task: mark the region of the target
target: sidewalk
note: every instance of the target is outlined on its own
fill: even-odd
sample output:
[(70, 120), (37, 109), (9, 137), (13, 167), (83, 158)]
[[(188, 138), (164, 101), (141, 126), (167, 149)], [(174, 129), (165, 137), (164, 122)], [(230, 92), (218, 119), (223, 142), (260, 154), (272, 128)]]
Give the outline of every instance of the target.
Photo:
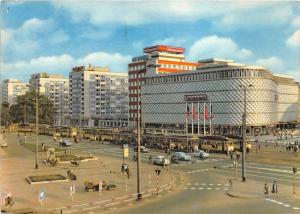
[[(264, 182), (260, 181), (247, 180), (246, 182), (238, 181), (234, 181), (233, 179), (231, 188), (228, 190), (227, 195), (232, 196), (230, 197), (245, 198), (264, 198)], [(296, 194), (292, 194), (292, 186), (278, 183), (278, 197), (282, 198), (283, 197), (292, 197), (296, 198), (300, 200), (300, 189), (299, 187), (297, 188), (296, 186)], [(269, 197), (273, 197), (272, 190), (272, 183), (270, 182), (268, 183)]]
[[(81, 204), (88, 204), (97, 201), (109, 201), (118, 197), (136, 193), (136, 162), (127, 159), (126, 162), (129, 165), (131, 177), (127, 179), (126, 175), (120, 173), (122, 161), (117, 159), (101, 156), (95, 156), (99, 159), (86, 162), (81, 162), (79, 167), (72, 166), (70, 163), (61, 163), (54, 167), (50, 167), (42, 164), (41, 162), (46, 154), (39, 153), (39, 170), (34, 169), (34, 160), (35, 154), (19, 144), (17, 135), (7, 136), (8, 146), (6, 150), (0, 149), (0, 170), (1, 174), (0, 179), (0, 192), (4, 195), (11, 193), (15, 202), (13, 209), (29, 208), (40, 209), (53, 209), (61, 207), (69, 207)], [(163, 186), (169, 184), (177, 174), (161, 167), (142, 163), (141, 173), (141, 191), (148, 191), (156, 187), (156, 175), (154, 169), (161, 169), (162, 171), (159, 177), (159, 186)], [(56, 183), (38, 184), (29, 184), (25, 179), (25, 177), (33, 175), (58, 174), (66, 175), (66, 169), (71, 169), (77, 176), (77, 181), (68, 181)], [(101, 179), (110, 184), (115, 184), (118, 189), (111, 191), (103, 190), (101, 195), (97, 192), (86, 192), (84, 188), (84, 181), (90, 181), (97, 183)], [(42, 204), (38, 200), (39, 191), (42, 190), (45, 192), (46, 197)], [(76, 192), (72, 201), (70, 194), (70, 186), (74, 184), (76, 187)], [(34, 140), (34, 136), (28, 138), (28, 142)]]

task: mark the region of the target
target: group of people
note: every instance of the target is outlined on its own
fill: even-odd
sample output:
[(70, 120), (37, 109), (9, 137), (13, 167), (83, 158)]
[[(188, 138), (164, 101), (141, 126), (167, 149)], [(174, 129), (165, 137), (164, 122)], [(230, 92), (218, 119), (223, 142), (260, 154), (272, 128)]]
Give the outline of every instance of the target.
[[(237, 150), (235, 154), (236, 156), (236, 160), (238, 160), (239, 162), (240, 158), (240, 151)], [(234, 153), (235, 152), (231, 151), (229, 153), (231, 160), (233, 159), (233, 155)]]
[(290, 143), (286, 144), (286, 150), (288, 151), (292, 151), (296, 153), (299, 151), (299, 146), (298, 141), (295, 141), (294, 144)]
[[(274, 196), (274, 197), (278, 197), (278, 185), (277, 181), (273, 181), (272, 187), (272, 191), (271, 191)], [(266, 182), (264, 185), (264, 194), (266, 198), (269, 197), (269, 190), (268, 185)]]

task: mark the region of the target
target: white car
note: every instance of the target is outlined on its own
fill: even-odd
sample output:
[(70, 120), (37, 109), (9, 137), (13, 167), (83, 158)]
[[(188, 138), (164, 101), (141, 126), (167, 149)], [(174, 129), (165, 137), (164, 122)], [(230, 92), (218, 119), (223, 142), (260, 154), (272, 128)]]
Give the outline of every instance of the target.
[(161, 155), (157, 156), (156, 156), (152, 158), (152, 163), (155, 165), (166, 166), (170, 164), (170, 160)]
[(179, 160), (184, 161), (190, 161), (191, 160), (191, 156), (190, 156), (183, 152), (175, 152), (173, 155), (173, 156), (178, 158)]
[(60, 146), (66, 146), (67, 147), (72, 145), (72, 143), (68, 140), (65, 139), (59, 142)]
[(208, 158), (209, 156), (210, 155), (202, 150), (198, 150), (192, 153), (193, 157), (202, 158)]

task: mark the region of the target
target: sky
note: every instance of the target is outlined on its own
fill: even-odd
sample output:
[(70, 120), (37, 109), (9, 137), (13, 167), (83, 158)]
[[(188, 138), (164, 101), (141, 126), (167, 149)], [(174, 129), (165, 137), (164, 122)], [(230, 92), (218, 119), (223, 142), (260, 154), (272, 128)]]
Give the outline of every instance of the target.
[(184, 0), (146, 1), (142, 0), (128, 1), (91, 0), (81, 1), (70, 0), (36, 1), (14, 0), (16, 1), (1, 1), (1, 79), (12, 78), (28, 81), (30, 75), (38, 72), (59, 73), (63, 74), (67, 77), (72, 67), (91, 64), (95, 66), (108, 66), (114, 72), (127, 72), (127, 66), (132, 57), (143, 55), (143, 47), (160, 44), (184, 47), (187, 61), (195, 61), (207, 58), (219, 58), (232, 59), (240, 63), (265, 66), (274, 73), (290, 75), (299, 80), (300, 66), (300, 1), (208, 1)]

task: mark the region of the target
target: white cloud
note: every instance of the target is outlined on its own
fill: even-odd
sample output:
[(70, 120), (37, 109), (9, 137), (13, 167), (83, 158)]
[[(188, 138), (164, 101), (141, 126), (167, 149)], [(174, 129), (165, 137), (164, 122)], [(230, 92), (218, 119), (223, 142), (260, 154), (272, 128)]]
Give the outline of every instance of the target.
[[(289, 5), (267, 3), (266, 2), (264, 6), (257, 2), (253, 3), (250, 2), (246, 4), (242, 3), (238, 4), (235, 9), (240, 7), (240, 10), (234, 10), (234, 12), (229, 12), (217, 19), (213, 20), (213, 24), (217, 27), (222, 30), (232, 30), (241, 27), (247, 29), (252, 28), (256, 28), (264, 26), (281, 26), (290, 23), (293, 17), (292, 7)], [(245, 7), (250, 6), (248, 10)]]
[(62, 30), (58, 29), (52, 19), (43, 20), (35, 18), (31, 18), (33, 19), (26, 20), (20, 27), (16, 28), (5, 28), (1, 30), (1, 48), (4, 56), (11, 59), (20, 57), (21, 58), (25, 58), (29, 57), (33, 55), (43, 48), (46, 48), (45, 45), (54, 44), (58, 44), (69, 40), (69, 36)]
[(300, 29), (296, 31), (286, 40), (286, 44), (291, 47), (294, 48), (299, 48), (300, 46)]
[(107, 66), (113, 71), (123, 72), (127, 72), (127, 66), (130, 61), (131, 57), (130, 55), (125, 56), (118, 53), (113, 53), (113, 54), (102, 52), (95, 52), (87, 55), (83, 57), (76, 59), (71, 56), (72, 55), (64, 54), (57, 56), (49, 56), (34, 58), (30, 60), (26, 61), (20, 61), (13, 63), (2, 63), (2, 72), (1, 74), (3, 78), (7, 78), (12, 77), (20, 79), (27, 80), (31, 74), (41, 72), (58, 73), (62, 73), (67, 76), (72, 67), (82, 65), (86, 65), (91, 64), (95, 66)]
[(131, 56), (127, 55), (126, 56), (119, 54), (121, 53), (116, 53), (112, 54), (103, 52), (97, 52), (89, 54), (88, 55), (82, 58), (79, 58), (76, 63), (79, 64), (85, 64), (83, 65), (91, 64), (101, 66), (108, 66), (112, 71), (127, 72), (127, 66), (131, 59)]
[(118, 24), (137, 25), (158, 22), (172, 22), (195, 21), (203, 19), (213, 20), (216, 26), (229, 27), (245, 26), (252, 27), (270, 25), (281, 25), (289, 23), (292, 15), (292, 11), (291, 6), (279, 2), (230, 2), (214, 1), (210, 2), (187, 0), (171, 1), (173, 0), (155, 1), (97, 1), (78, 1), (74, 3), (70, 1), (61, 1), (57, 0), (52, 2), (57, 9), (63, 9), (70, 13), (72, 20), (76, 22), (86, 20), (95, 25), (112, 24)]
[(204, 37), (194, 42), (189, 51), (188, 56), (191, 60), (195, 60), (207, 58), (223, 58), (227, 59), (244, 60), (251, 58), (253, 54), (250, 49), (240, 48), (231, 38), (219, 37), (215, 35), (214, 35), (212, 36)]
[(273, 72), (282, 72), (282, 71), (284, 67), (282, 60), (275, 56), (274, 56), (267, 58), (257, 59), (255, 63), (258, 65), (267, 67), (269, 69)]

